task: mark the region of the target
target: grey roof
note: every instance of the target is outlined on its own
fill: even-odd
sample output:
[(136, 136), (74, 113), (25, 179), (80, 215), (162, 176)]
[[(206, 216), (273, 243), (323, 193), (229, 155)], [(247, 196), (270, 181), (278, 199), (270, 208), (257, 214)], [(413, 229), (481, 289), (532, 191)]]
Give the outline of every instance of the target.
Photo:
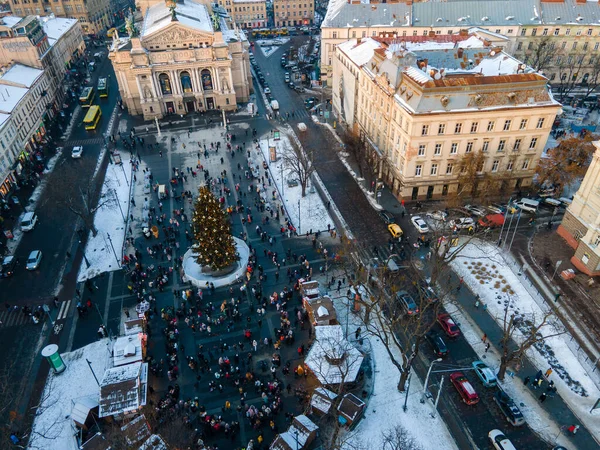
[(508, 26), (512, 25), (516, 27), (522, 24), (539, 24), (539, 7), (536, 0), (514, 0), (504, 1), (500, 0), (476, 1), (460, 1), (415, 3), (413, 6), (412, 21), (413, 26), (420, 26), (443, 27), (458, 26), (465, 28), (472, 26)]
[(600, 25), (600, 7), (598, 2), (588, 2), (584, 4), (579, 4), (572, 0), (564, 0), (564, 3), (542, 3), (543, 13), (543, 24), (555, 24), (560, 25), (571, 24), (582, 25), (591, 24)]
[(327, 13), (322, 25), (323, 28), (330, 27), (336, 28), (351, 27), (371, 27), (376, 26), (397, 27), (410, 25), (409, 19), (411, 15), (411, 6), (404, 3), (368, 4), (350, 4), (343, 0), (330, 0)]

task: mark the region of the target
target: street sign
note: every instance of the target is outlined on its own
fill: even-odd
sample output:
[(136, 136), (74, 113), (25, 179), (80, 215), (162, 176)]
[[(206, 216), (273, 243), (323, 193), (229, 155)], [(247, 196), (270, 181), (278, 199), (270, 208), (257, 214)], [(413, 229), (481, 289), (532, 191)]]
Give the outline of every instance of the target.
[(329, 111), (325, 111), (324, 114), (325, 119), (329, 119), (330, 114)]

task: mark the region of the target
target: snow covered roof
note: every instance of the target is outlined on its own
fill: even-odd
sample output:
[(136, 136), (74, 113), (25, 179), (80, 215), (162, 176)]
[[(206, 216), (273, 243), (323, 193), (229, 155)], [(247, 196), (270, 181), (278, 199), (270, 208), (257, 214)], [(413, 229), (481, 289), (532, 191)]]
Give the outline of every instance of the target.
[(295, 417), (291, 425), (287, 431), (278, 435), (274, 442), (270, 445), (270, 450), (298, 450), (303, 449), (315, 439), (316, 431), (320, 428), (305, 415), (300, 415)]
[(542, 23), (546, 24), (567, 25), (565, 24), (581, 25), (592, 24), (597, 26), (600, 21), (600, 13), (599, 6), (597, 1), (590, 1), (583, 3), (579, 3), (575, 0), (565, 0), (561, 3), (545, 2), (541, 4), (543, 18)]
[(80, 398), (75, 401), (71, 412), (71, 416), (74, 422), (82, 427), (84, 425), (91, 410), (99, 406), (98, 399), (98, 394), (93, 394), (95, 395)]
[(127, 335), (133, 335), (144, 332), (143, 331), (143, 319), (133, 319), (129, 320), (124, 323), (124, 334)]
[(374, 50), (381, 47), (381, 43), (371, 38), (365, 38), (360, 41), (360, 44), (357, 39), (352, 39), (338, 45), (337, 48), (342, 52), (356, 65), (360, 67), (369, 62), (372, 58), (374, 54)]
[(309, 315), (314, 315), (311, 319), (318, 325), (326, 325), (336, 323), (337, 315), (332, 299), (326, 296), (310, 299), (306, 297), (303, 298), (304, 307), (308, 310)]
[[(30, 442), (30, 448), (43, 448), (47, 450), (78, 450), (79, 446), (75, 438), (76, 432), (72, 414), (74, 403), (83, 398), (98, 399), (99, 388), (90, 369), (98, 376), (103, 373), (111, 364), (110, 354), (107, 350), (109, 339), (102, 339), (75, 351), (61, 355), (66, 366), (65, 372), (57, 375), (50, 371), (44, 389), (43, 400), (35, 416)], [(91, 361), (91, 369), (88, 365), (87, 360)]]
[(0, 23), (8, 27), (12, 27), (18, 23), (22, 20), (22, 17), (10, 15), (11, 16), (5, 16), (0, 19)]
[(166, 444), (160, 435), (156, 434), (149, 437), (139, 448), (139, 450), (167, 450), (168, 448)]
[(0, 77), (0, 83), (10, 83), (20, 87), (30, 88), (42, 76), (44, 72), (43, 70), (19, 64), (14, 64), (11, 68)]
[(411, 9), (411, 5), (403, 3), (367, 4), (363, 3), (359, 4), (351, 4), (344, 0), (330, 0), (328, 6), (327, 12), (321, 26), (323, 28), (368, 27), (380, 26), (383, 27), (398, 27), (410, 25)]
[(333, 401), (338, 396), (335, 393), (323, 387), (319, 387), (314, 390), (310, 403), (311, 408), (315, 409), (320, 412), (327, 415), (331, 407)]
[(137, 335), (130, 335), (117, 338), (113, 348), (114, 360), (114, 366), (120, 366), (143, 360), (142, 359), (142, 342), (141, 337), (138, 333)]
[(363, 359), (363, 355), (345, 338), (341, 325), (325, 325), (315, 327), (315, 341), (306, 358), (305, 363), (323, 385), (333, 385), (341, 383), (350, 383), (355, 381), (361, 366)]
[(127, 441), (128, 445), (132, 446), (138, 443), (147, 439), (151, 434), (150, 428), (146, 418), (144, 414), (143, 414), (133, 419), (132, 421), (121, 427), (121, 431), (122, 431)]
[[(178, 23), (186, 27), (200, 31), (213, 33), (213, 29), (212, 22), (207, 7), (191, 0), (181, 0), (181, 2), (177, 2), (175, 10)], [(150, 35), (164, 28), (173, 23), (170, 11), (165, 2), (161, 1), (148, 8), (143, 24), (141, 35), (143, 37)]]
[(146, 404), (146, 398), (148, 363), (135, 362), (124, 366), (121, 366), (106, 370), (103, 378), (100, 384), (100, 404), (99, 417), (104, 417), (131, 412)]
[(48, 16), (37, 16), (42, 25), (43, 29), (47, 36), (50, 44), (52, 45), (58, 40), (72, 28), (75, 27), (78, 21), (76, 19), (60, 18), (55, 17), (52, 15)]
[(338, 411), (347, 419), (353, 422), (359, 418), (363, 411), (366, 405), (363, 401), (352, 393), (349, 393), (344, 396), (342, 400), (338, 406)]

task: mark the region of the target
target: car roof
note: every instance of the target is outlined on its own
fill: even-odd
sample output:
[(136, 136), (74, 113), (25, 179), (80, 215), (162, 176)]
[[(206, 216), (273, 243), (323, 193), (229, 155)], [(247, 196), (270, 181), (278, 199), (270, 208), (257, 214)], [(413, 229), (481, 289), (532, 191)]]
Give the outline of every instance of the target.
[(40, 252), (41, 254), (40, 250), (34, 250), (30, 252), (29, 257), (33, 257), (38, 255)]

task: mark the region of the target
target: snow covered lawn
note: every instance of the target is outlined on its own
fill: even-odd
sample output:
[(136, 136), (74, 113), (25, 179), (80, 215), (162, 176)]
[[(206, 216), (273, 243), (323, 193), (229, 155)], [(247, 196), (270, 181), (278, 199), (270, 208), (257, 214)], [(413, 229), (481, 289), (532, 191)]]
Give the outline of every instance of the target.
[[(524, 323), (530, 319), (536, 318), (536, 322), (540, 320), (545, 312), (531, 296), (522, 283), (523, 279), (512, 271), (503, 258), (498, 247), (492, 244), (477, 240), (465, 247), (460, 254), (451, 264), (456, 273), (460, 275), (475, 294), (480, 295), (482, 303), (487, 306), (487, 310), (501, 327), (503, 326), (504, 310), (508, 304), (509, 315), (514, 313), (522, 318)], [(555, 381), (558, 392), (595, 436), (600, 436), (600, 425), (597, 420), (591, 420), (589, 412), (600, 395), (600, 391), (566, 343), (572, 337), (568, 334), (563, 334), (545, 340), (528, 351), (528, 356), (540, 370), (544, 371), (551, 366), (556, 376), (550, 377)], [(521, 331), (528, 331), (524, 324), (514, 333), (513, 337), (518, 343), (524, 339)], [(545, 335), (555, 334), (557, 330), (552, 324), (540, 330)]]
[(266, 58), (270, 57), (274, 53), (280, 48), (278, 47), (285, 44), (289, 41), (289, 37), (278, 38), (265, 40), (259, 40), (255, 42), (260, 48)]

